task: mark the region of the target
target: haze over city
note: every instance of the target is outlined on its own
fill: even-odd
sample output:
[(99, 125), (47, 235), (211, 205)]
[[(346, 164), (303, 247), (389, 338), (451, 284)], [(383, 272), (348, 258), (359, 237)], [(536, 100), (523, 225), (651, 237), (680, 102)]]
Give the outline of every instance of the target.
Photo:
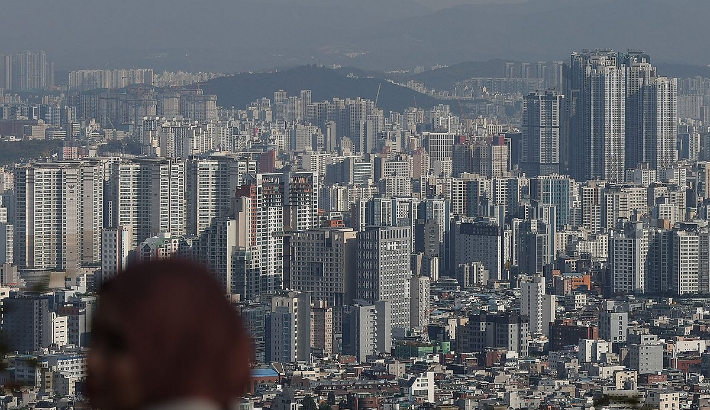
[(609, 409), (710, 410), (710, 42), (705, 41), (710, 2), (703, 0), (30, 0), (0, 5), (0, 409), (201, 410), (605, 410)]
[(308, 64), (335, 64), (382, 70), (389, 70), (500, 58), (519, 61), (563, 60), (570, 50), (595, 48), (640, 49), (652, 54), (657, 62), (671, 62), (707, 66), (710, 46), (703, 39), (704, 17), (710, 14), (710, 5), (704, 0), (536, 0), (525, 2), (440, 1), (388, 0), (384, 1), (308, 0), (229, 1), (157, 0), (97, 1), (69, 0), (59, 1), (31, 0), (7, 2), (0, 17), (0, 33), (6, 53), (24, 50), (48, 50), (58, 69), (145, 67), (174, 70), (236, 72)]

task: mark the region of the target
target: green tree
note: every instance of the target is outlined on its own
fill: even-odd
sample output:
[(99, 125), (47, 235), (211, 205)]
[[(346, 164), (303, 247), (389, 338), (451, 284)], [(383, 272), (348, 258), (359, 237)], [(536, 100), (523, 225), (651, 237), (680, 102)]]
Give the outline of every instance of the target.
[(317, 406), (315, 401), (314, 400), (310, 395), (306, 395), (302, 401), (301, 403), (302, 407), (302, 410), (317, 410)]

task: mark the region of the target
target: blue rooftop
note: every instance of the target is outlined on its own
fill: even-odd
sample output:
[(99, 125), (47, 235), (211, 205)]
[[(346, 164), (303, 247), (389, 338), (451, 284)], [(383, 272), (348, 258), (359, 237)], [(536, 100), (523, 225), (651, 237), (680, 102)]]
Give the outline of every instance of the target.
[(251, 377), (257, 378), (268, 377), (278, 377), (279, 375), (280, 374), (273, 369), (267, 368), (257, 368), (255, 369), (251, 369)]

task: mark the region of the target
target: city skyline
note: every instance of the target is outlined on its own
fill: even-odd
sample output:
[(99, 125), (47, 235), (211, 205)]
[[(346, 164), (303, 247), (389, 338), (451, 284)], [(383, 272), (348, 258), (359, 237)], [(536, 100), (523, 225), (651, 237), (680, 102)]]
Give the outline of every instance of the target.
[[(180, 258), (206, 265), (249, 332), (255, 349), (250, 385), (240, 410), (400, 410), (489, 410), (499, 408), (605, 408), (601, 403), (629, 397), (655, 409), (705, 408), (706, 377), (710, 377), (710, 192), (710, 76), (671, 76), (645, 50), (571, 49), (562, 61), (499, 61), (473, 75), (451, 73), (456, 66), (419, 70), (388, 81), (361, 70), (310, 66), (232, 78), (216, 72), (162, 71), (146, 67), (71, 70), (63, 84), (52, 83), (47, 52), (29, 51), (6, 56), (0, 97), (0, 158), (8, 157), (0, 170), (0, 300), (4, 307), (1, 329), (8, 342), (6, 378), (27, 393), (9, 399), (20, 407), (36, 400), (59, 407), (63, 399), (85, 401), (86, 364), (98, 290), (128, 267), (157, 259)], [(331, 88), (302, 88), (297, 73), (307, 73)], [(244, 103), (230, 103), (244, 89)]]

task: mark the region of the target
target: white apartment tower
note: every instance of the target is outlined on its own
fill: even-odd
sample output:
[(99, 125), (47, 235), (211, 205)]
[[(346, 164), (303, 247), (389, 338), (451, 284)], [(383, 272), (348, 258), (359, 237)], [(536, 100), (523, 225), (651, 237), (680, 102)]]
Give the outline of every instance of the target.
[(147, 238), (168, 232), (174, 236), (184, 235), (186, 231), (185, 220), (186, 213), (185, 188), (185, 162), (180, 160), (174, 160), (147, 158), (138, 158), (128, 161), (121, 161), (115, 165), (112, 183), (118, 186), (115, 190), (117, 196), (114, 200), (117, 226), (133, 226), (133, 246), (136, 246)]
[(239, 161), (233, 157), (225, 156), (216, 156), (207, 158), (196, 158), (188, 160), (186, 174), (186, 233), (194, 235), (200, 235), (212, 222), (215, 218), (228, 216), (230, 212), (231, 200), (235, 195), (237, 187), (241, 185), (243, 173), (240, 169)]
[(520, 300), (521, 314), (529, 317), (529, 331), (533, 333), (549, 336), (549, 331), (550, 323), (555, 321), (556, 315), (556, 296), (546, 294), (545, 283), (545, 278), (541, 276), (536, 276), (521, 283), (521, 298)]
[(637, 168), (641, 163), (646, 163), (653, 169), (667, 169), (677, 160), (678, 156), (676, 144), (677, 100), (677, 79), (657, 76), (656, 67), (651, 65), (649, 56), (640, 52), (629, 52), (623, 56), (626, 69), (627, 83), (626, 126), (627, 144), (626, 165), (627, 169)]
[(433, 132), (425, 132), (423, 136), (425, 138), (427, 145), (427, 153), (429, 154), (430, 162), (439, 161), (439, 162), (452, 160), (452, 151), (454, 143), (455, 134), (447, 132), (441, 132), (437, 133)]
[(101, 231), (103, 223), (103, 168), (97, 161), (69, 161), (63, 162), (26, 164), (15, 169), (15, 193), (16, 197), (15, 224), (16, 239), (14, 256), (16, 264), (21, 267), (75, 271), (81, 264), (98, 263), (101, 259)]
[(616, 294), (635, 294), (644, 293), (647, 287), (648, 274), (649, 268), (650, 232), (644, 228), (642, 223), (626, 223), (623, 227), (609, 232), (609, 268), (611, 275), (612, 291)]
[(700, 266), (699, 262), (700, 240), (700, 235), (696, 232), (680, 230), (674, 230), (672, 238), (672, 261), (671, 284), (673, 292), (678, 295), (691, 294), (696, 294), (699, 290), (699, 274)]
[(318, 215), (318, 204), (319, 178), (317, 172), (285, 172), (282, 177), (284, 192), (284, 226), (296, 231), (306, 230), (315, 228), (319, 226)]
[(625, 164), (625, 135), (626, 81), (625, 69), (619, 66), (618, 54), (610, 50), (595, 50), (572, 54), (571, 59), (569, 89), (566, 93), (570, 100), (570, 136), (569, 143), (571, 176), (577, 180), (603, 179), (611, 181), (623, 181)]
[(383, 300), (370, 304), (364, 301), (356, 300), (355, 305), (351, 307), (344, 318), (343, 329), (343, 353), (356, 356), (358, 362), (365, 362), (368, 356), (380, 353), (391, 353), (392, 343), (391, 302)]
[(8, 208), (0, 206), (0, 265), (5, 264), (14, 264), (14, 226), (11, 221), (8, 220)]

